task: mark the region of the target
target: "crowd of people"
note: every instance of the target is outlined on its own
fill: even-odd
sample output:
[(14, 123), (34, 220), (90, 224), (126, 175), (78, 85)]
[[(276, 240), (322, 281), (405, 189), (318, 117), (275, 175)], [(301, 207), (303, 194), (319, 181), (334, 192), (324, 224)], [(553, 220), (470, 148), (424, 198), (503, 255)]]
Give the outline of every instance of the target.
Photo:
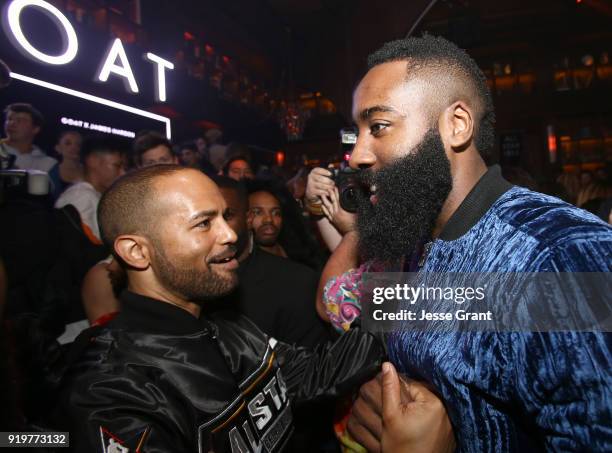
[[(290, 179), (274, 168), (256, 168), (249, 146), (224, 142), (222, 131), (212, 128), (199, 137), (174, 144), (157, 131), (140, 131), (131, 143), (106, 136), (84, 136), (77, 130), (58, 131), (55, 149), (44, 151), (35, 144), (45, 119), (31, 104), (13, 103), (4, 109), (4, 138), (0, 143), (2, 171), (0, 270), (0, 369), (4, 431), (69, 431), (73, 451), (313, 452), (494, 451), (611, 451), (612, 355), (609, 332), (369, 332), (360, 327), (364, 273), (387, 271), (450, 273), (610, 272), (612, 265), (612, 191), (606, 170), (559, 177), (556, 191), (565, 201), (536, 191), (535, 182), (522, 169), (487, 167), (482, 155), (493, 147), (495, 114), (484, 75), (467, 54), (444, 39), (427, 36), (390, 42), (369, 57), (369, 69), (353, 94), (353, 115), (358, 135), (348, 163), (355, 171), (355, 213), (344, 209), (339, 188), (329, 167), (297, 168)], [(10, 170), (47, 175), (49, 193), (32, 195)]]

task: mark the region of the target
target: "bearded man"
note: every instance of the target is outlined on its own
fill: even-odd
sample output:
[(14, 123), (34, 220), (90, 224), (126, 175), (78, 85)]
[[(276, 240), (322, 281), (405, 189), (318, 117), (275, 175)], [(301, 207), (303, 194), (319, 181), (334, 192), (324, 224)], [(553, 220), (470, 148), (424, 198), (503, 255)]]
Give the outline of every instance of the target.
[[(609, 273), (612, 269), (612, 229), (595, 217), (557, 199), (509, 184), (502, 178), (498, 167), (487, 168), (481, 155), (494, 145), (494, 109), (485, 76), (466, 53), (442, 38), (427, 36), (390, 42), (369, 57), (369, 70), (354, 91), (353, 116), (359, 134), (349, 162), (352, 168), (361, 169), (362, 197), (354, 220), (336, 206), (337, 192), (329, 179), (316, 178), (309, 193), (321, 196), (327, 214), (340, 224), (346, 234), (325, 268), (320, 286), (320, 294), (329, 277), (344, 279), (322, 298), (341, 307), (345, 295), (360, 294), (360, 282), (341, 273), (357, 265), (359, 257), (388, 266), (401, 266), (406, 271), (424, 273), (565, 273), (576, 272)], [(389, 353), (396, 368), (410, 377), (427, 381), (446, 405), (460, 451), (611, 451), (610, 409), (612, 405), (612, 358), (609, 332), (502, 332), (486, 331), (439, 333), (401, 329), (386, 335)], [(404, 451), (402, 423), (408, 420), (398, 398), (391, 409), (389, 396), (375, 380), (364, 386), (352, 412), (348, 432), (371, 451)], [(602, 311), (610, 316), (609, 300)]]
[(200, 171), (173, 165), (159, 165), (139, 169), (118, 180), (102, 197), (98, 211), (102, 237), (127, 274), (128, 288), (121, 296), (121, 310), (114, 319), (85, 331), (75, 342), (72, 365), (63, 380), (60, 426), (70, 432), (70, 446), (77, 452), (137, 451), (156, 452), (222, 452), (281, 451), (292, 433), (291, 404), (338, 395), (374, 375), (380, 368), (384, 350), (375, 337), (358, 329), (313, 352), (307, 349), (289, 346), (265, 335), (245, 318), (229, 320), (220, 313), (209, 316), (202, 315), (202, 305), (229, 292), (237, 285), (236, 235), (226, 222), (228, 214), (226, 204), (217, 186)]

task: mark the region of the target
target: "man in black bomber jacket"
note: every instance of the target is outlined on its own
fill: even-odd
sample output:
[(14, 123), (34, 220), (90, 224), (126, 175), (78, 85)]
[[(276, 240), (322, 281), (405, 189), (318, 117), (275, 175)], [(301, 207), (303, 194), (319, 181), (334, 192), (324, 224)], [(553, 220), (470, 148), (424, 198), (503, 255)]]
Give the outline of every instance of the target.
[(83, 348), (64, 379), (61, 397), (61, 419), (69, 432), (72, 449), (79, 452), (217, 452), (276, 452), (282, 450), (292, 431), (291, 406), (303, 401), (335, 396), (345, 393), (376, 374), (384, 356), (383, 346), (375, 337), (356, 328), (329, 344), (314, 351), (286, 345), (266, 336), (245, 318), (228, 320), (221, 312), (208, 317), (200, 316), (201, 305), (230, 291), (236, 284), (235, 234), (224, 221), (225, 203), (215, 184), (199, 171), (172, 165), (159, 165), (138, 170), (121, 178), (104, 194), (98, 209), (99, 222), (104, 239), (128, 274), (128, 289), (121, 297), (121, 312), (106, 324), (89, 329), (76, 342)]

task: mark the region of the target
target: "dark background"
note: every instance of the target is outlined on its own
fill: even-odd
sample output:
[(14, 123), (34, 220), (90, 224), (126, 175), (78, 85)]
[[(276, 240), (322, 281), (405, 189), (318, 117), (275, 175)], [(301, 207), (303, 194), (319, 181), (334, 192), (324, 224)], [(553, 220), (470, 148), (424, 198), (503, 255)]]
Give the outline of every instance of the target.
[[(480, 0), (398, 1), (377, 2), (356, 0), (201, 0), (165, 1), (58, 0), (53, 2), (70, 18), (80, 39), (78, 59), (59, 69), (31, 62), (18, 53), (6, 39), (0, 40), (0, 56), (16, 71), (172, 117), (174, 139), (190, 138), (213, 126), (222, 127), (226, 140), (238, 140), (270, 150), (284, 149), (288, 166), (340, 157), (338, 129), (351, 123), (350, 113), (352, 90), (365, 71), (366, 56), (387, 41), (425, 32), (449, 38), (468, 51), (486, 73), (496, 102), (498, 141), (490, 161), (522, 167), (543, 181), (563, 171), (594, 170), (612, 162), (612, 67), (609, 60), (612, 40), (612, 2), (601, 0), (484, 1)], [(139, 95), (127, 94), (120, 79), (112, 76), (105, 85), (91, 82), (108, 46), (115, 35), (123, 41), (140, 89)], [(41, 49), (57, 49), (60, 37), (54, 27), (33, 10), (23, 17), (30, 37)], [(141, 58), (148, 50), (175, 63), (176, 69), (167, 73), (168, 103), (154, 103), (153, 65)], [(53, 117), (61, 101), (45, 96), (35, 104)], [(18, 83), (0, 94), (2, 105), (22, 95)], [(294, 115), (300, 125), (297, 134), (289, 136), (285, 120)]]

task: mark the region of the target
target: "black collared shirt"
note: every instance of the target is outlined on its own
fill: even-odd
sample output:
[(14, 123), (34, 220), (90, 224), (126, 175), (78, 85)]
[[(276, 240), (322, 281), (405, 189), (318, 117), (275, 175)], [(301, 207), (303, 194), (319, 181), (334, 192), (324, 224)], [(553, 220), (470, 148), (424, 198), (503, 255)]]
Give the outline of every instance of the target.
[(490, 167), (468, 194), (450, 218), (438, 238), (448, 241), (457, 239), (469, 231), (501, 196), (514, 186), (504, 179), (501, 174), (501, 169), (498, 164)]

